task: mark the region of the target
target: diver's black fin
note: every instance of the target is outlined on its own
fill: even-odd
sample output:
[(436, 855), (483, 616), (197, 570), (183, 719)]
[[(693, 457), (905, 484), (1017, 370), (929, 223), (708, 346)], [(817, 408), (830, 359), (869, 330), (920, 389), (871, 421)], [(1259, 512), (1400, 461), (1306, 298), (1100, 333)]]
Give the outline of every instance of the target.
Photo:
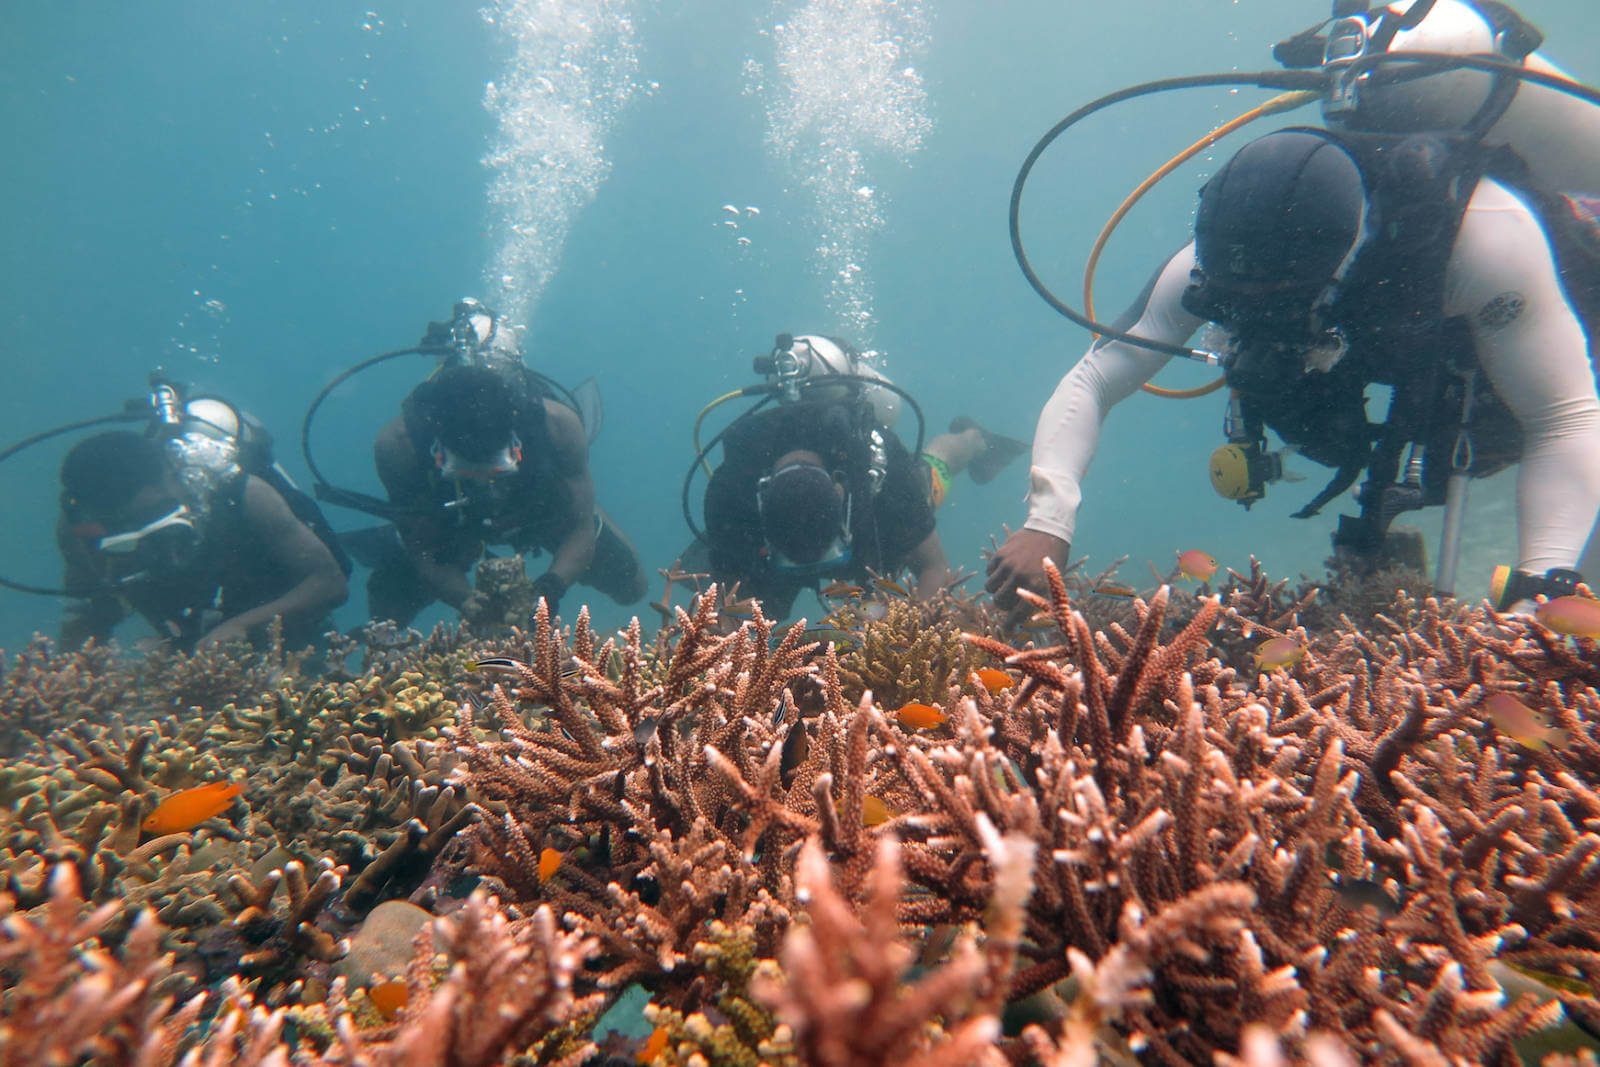
[(592, 443), (598, 435), (603, 424), (603, 406), (599, 389), (593, 377), (586, 379), (570, 391), (578, 406), (578, 414), (584, 425), (588, 441)]
[(337, 536), (340, 544), (350, 557), (368, 568), (375, 569), (400, 557), (405, 551), (396, 528), (388, 523), (360, 529), (340, 532)]

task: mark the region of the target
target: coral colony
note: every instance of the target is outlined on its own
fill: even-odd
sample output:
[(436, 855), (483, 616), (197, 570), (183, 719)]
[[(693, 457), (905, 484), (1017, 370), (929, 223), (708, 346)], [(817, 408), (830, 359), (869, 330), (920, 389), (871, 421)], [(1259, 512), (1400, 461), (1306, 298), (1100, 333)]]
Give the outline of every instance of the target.
[(916, 604), (892, 581), (831, 591), (836, 607), (821, 627), (774, 627), (754, 605), (705, 589), (684, 609), (663, 598), (661, 630), (595, 634), (585, 612), (564, 630), (540, 606), (528, 631), (404, 633), (373, 627), (312, 657), (280, 647), (125, 658), (104, 647), (63, 654), (41, 639), (8, 660), (1, 683), (0, 1064), (677, 1065), (1501, 1064), (1593, 1062), (1600, 1025), (1600, 645), (1530, 619), (1444, 601), (1274, 585), (1255, 567), (1199, 594), (1060, 573), (1018, 627), (955, 593)]

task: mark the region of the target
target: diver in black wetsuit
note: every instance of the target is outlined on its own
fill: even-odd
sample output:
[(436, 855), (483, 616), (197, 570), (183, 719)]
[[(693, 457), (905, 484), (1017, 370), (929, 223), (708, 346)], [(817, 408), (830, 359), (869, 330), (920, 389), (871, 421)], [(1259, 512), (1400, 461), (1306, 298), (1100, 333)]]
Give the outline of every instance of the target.
[(144, 616), (162, 637), (183, 648), (262, 638), (272, 618), (282, 617), (285, 639), (296, 646), (314, 641), (325, 629), (328, 612), (346, 599), (348, 564), (320, 513), (260, 452), (261, 463), (252, 462), (253, 448), (240, 438), (247, 421), (227, 403), (204, 397), (186, 404), (179, 432), (163, 440), (126, 431), (109, 432), (83, 439), (69, 452), (61, 467), (61, 512), (56, 536), (65, 564), (65, 591), (80, 598), (66, 611), (61, 641), (72, 648), (91, 638), (104, 640), (131, 611)]
[(464, 302), (465, 319), (481, 318), (480, 359), (450, 361), (406, 398), (400, 415), (382, 429), (373, 449), (378, 473), (387, 490), (402, 549), (377, 560), (367, 588), (371, 616), (405, 623), (429, 603), (443, 599), (469, 621), (478, 621), (488, 606), (488, 597), (472, 588), (468, 573), (490, 545), (507, 545), (521, 553), (550, 552), (550, 567), (532, 583), (554, 614), (571, 585), (588, 584), (624, 605), (643, 598), (647, 580), (635, 549), (598, 507), (588, 464), (588, 438), (578, 413), (554, 397), (512, 351), (495, 344), (496, 325), (493, 315), (474, 302)]

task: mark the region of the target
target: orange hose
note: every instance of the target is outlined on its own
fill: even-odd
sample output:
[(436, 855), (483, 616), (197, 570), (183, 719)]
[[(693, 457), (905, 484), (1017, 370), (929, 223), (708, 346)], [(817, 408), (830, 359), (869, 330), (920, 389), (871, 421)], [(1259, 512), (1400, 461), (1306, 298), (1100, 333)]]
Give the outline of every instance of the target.
[[(1158, 183), (1184, 163), (1231, 133), (1260, 118), (1294, 109), (1321, 98), (1321, 93), (1313, 91), (1298, 91), (1281, 94), (1217, 127), (1175, 156), (1139, 184), (1122, 202), (1101, 230), (1087, 259), (1084, 278), (1084, 304), (1089, 319), (1097, 319), (1093, 297), (1094, 279), (1099, 259), (1112, 234), (1132, 208)], [(1198, 398), (1215, 391), (1225, 384), (1225, 378), (1219, 378), (1205, 385), (1188, 389), (1171, 389), (1144, 383), (1141, 389), (1154, 395), (1176, 399)]]

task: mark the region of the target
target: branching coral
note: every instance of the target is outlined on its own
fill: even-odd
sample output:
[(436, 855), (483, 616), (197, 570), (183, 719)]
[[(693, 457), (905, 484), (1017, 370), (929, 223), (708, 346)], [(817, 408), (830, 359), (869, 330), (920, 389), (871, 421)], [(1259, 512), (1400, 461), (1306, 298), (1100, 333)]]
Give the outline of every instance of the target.
[[(1255, 565), (1217, 594), (1094, 599), (1096, 625), (1073, 602), (1106, 580), (1054, 577), (1022, 647), (999, 639), (998, 617), (963, 600), (883, 602), (842, 590), (841, 631), (777, 630), (754, 608), (736, 625), (713, 588), (651, 638), (639, 626), (603, 641), (583, 613), (565, 634), (545, 614), (493, 644), (457, 629), (341, 643), (323, 677), (278, 650), (229, 668), (242, 691), (201, 695), (183, 671), (167, 688), (119, 660), (35, 655), (9, 692), (93, 708), (96, 672), (127, 698), (0, 767), (0, 860), (9, 894), (0, 940), (4, 1025), (55, 1029), (14, 1045), (44, 1059), (147, 1057), (141, 1062), (363, 1064), (558, 1062), (590, 1056), (593, 1017), (631, 983), (647, 988), (656, 1030), (644, 1050), (666, 1063), (1190, 1063), (1514, 1063), (1520, 1039), (1558, 1019), (1599, 1022), (1600, 903), (1600, 645), (1557, 636), (1534, 620), (1399, 594), (1379, 616), (1329, 621), (1340, 598), (1274, 583)], [(397, 992), (328, 982), (330, 963), (367, 908), (396, 895), (440, 914)], [(145, 835), (142, 818), (176, 789), (222, 779), (244, 786), (235, 809), (179, 832)], [(1288, 634), (1306, 647), (1282, 666), (1251, 661), (1262, 638)], [(1000, 1032), (1025, 1002), (1050, 1009), (1023, 1035)], [(180, 994), (189, 979), (227, 976), (221, 995)], [(475, 876), (506, 903), (468, 896)]]

